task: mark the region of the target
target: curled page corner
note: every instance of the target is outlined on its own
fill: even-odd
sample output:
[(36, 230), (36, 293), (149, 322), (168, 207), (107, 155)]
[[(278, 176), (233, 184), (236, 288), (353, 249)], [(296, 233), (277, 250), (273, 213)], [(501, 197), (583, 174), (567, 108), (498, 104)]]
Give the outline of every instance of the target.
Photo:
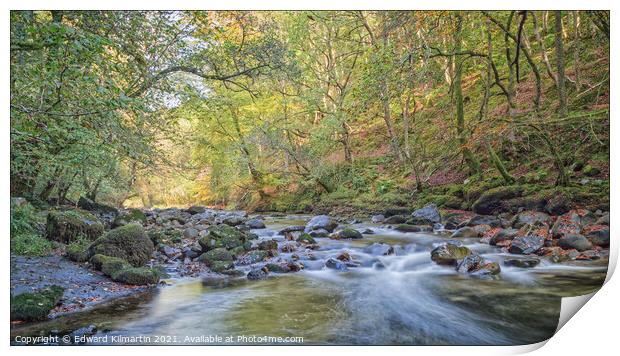
[(561, 305), (560, 314), (559, 318), (558, 325), (555, 332), (556, 333), (586, 304), (600, 289), (596, 291), (589, 294), (571, 297), (563, 297), (561, 301)]
[(606, 277), (602, 287), (591, 293), (583, 295), (571, 297), (563, 297), (561, 301), (560, 317), (559, 318), (558, 325), (554, 334), (558, 332), (591, 298), (602, 289), (612, 276), (616, 267), (618, 256), (618, 250), (614, 243), (610, 249), (610, 253)]

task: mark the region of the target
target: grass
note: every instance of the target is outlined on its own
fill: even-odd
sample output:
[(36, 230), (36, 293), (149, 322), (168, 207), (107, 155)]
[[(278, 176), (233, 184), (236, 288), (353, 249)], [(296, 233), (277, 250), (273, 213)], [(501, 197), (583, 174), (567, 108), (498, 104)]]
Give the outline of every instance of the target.
[(40, 234), (37, 227), (40, 223), (36, 209), (28, 203), (23, 205), (11, 205), (10, 230), (10, 249), (12, 253), (19, 255), (28, 256), (32, 257), (49, 255), (53, 247), (53, 243)]

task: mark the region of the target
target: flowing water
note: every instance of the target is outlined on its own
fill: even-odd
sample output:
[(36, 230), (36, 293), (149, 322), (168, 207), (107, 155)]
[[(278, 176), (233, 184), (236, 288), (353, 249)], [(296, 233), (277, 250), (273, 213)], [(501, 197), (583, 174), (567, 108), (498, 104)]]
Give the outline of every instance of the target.
[[(591, 293), (601, 286), (607, 270), (607, 261), (576, 261), (557, 265), (544, 260), (535, 268), (525, 269), (503, 266), (499, 279), (482, 279), (457, 273), (453, 268), (435, 265), (430, 259), (430, 251), (436, 244), (447, 240), (446, 235), (431, 233), (402, 233), (369, 223), (350, 225), (361, 230), (372, 229), (375, 233), (360, 240), (343, 240), (317, 239), (321, 248), (311, 252), (314, 256), (297, 252), (306, 269), (298, 273), (273, 274), (265, 280), (249, 281), (243, 277), (229, 280), (173, 279), (172, 285), (105, 305), (89, 311), (66, 316), (41, 323), (22, 326), (12, 329), (12, 335), (47, 335), (53, 330), (62, 334), (91, 324), (98, 326), (97, 339), (91, 339), (91, 343), (123, 344), (137, 341), (113, 339), (113, 336), (149, 336), (138, 342), (150, 344), (267, 344), (285, 341), (292, 344), (434, 345), (513, 345), (534, 343), (551, 337), (557, 327), (562, 297)], [(283, 218), (266, 218), (267, 229), (253, 230), (263, 239), (284, 239), (276, 233), (285, 226), (306, 224), (308, 216), (291, 216)], [(501, 262), (507, 255), (498, 248), (480, 243), (475, 239), (460, 239), (467, 247), (488, 259)], [(347, 251), (361, 266), (342, 271), (324, 268), (325, 259), (337, 256)], [(395, 246), (395, 255), (380, 256), (378, 249), (368, 248), (372, 243), (386, 243)], [(302, 337), (304, 340), (253, 338), (262, 337)], [(280, 254), (283, 259), (291, 254)]]

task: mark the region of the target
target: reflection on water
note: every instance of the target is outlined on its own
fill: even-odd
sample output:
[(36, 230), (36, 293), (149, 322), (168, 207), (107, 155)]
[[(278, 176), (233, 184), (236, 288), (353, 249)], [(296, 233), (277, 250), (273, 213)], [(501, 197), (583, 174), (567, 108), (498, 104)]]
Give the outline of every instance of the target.
[[(231, 280), (178, 280), (175, 284), (152, 293), (131, 298), (85, 313), (70, 315), (42, 323), (19, 327), (12, 330), (12, 335), (46, 335), (52, 330), (63, 333), (94, 323), (99, 329), (98, 335), (176, 335), (182, 344), (186, 336), (231, 335), (302, 336), (305, 344), (443, 345), (492, 345), (533, 343), (549, 338), (556, 328), (559, 316), (561, 297), (590, 293), (599, 288), (605, 278), (606, 262), (575, 262), (564, 266), (544, 262), (532, 270), (502, 266), (501, 278), (493, 280), (477, 279), (431, 263), (429, 253), (432, 245), (446, 238), (435, 234), (401, 233), (366, 224), (359, 224), (354, 227), (374, 228), (376, 233), (357, 241), (337, 241), (319, 238), (321, 249), (312, 252), (316, 261), (304, 260), (308, 268), (300, 273), (280, 275), (260, 281), (248, 281), (243, 278)], [(345, 250), (363, 266), (342, 272), (321, 268), (325, 259), (337, 256)], [(467, 246), (488, 258), (499, 262), (506, 257), (499, 249), (470, 240), (463, 240)], [(375, 242), (395, 244), (396, 255), (378, 256), (364, 248)], [(279, 219), (267, 222), (270, 230), (261, 232), (261, 236), (272, 236), (285, 225), (303, 224), (303, 220), (295, 221)], [(376, 269), (375, 261), (380, 261), (385, 268)]]

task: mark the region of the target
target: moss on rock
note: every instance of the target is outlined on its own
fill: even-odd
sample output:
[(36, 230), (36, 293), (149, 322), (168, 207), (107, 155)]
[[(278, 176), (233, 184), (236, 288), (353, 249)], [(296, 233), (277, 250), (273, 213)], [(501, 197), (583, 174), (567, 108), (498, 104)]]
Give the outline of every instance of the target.
[(90, 251), (91, 255), (100, 254), (113, 257), (117, 257), (125, 260), (135, 267), (143, 266), (149, 261), (154, 250), (153, 243), (146, 234), (142, 226), (135, 224), (129, 224), (112, 230), (108, 232), (94, 242), (90, 247)]
[(90, 257), (89, 248), (91, 242), (84, 238), (73, 242), (67, 246), (65, 253), (66, 257), (70, 260), (76, 262), (80, 262), (80, 263), (88, 261)]
[(50, 211), (47, 216), (46, 237), (50, 240), (58, 241), (67, 244), (73, 242), (82, 237), (85, 237), (90, 240), (94, 240), (103, 234), (104, 228), (103, 224), (93, 215), (85, 211), (78, 209), (63, 211)]
[(113, 279), (115, 281), (122, 283), (134, 285), (142, 285), (157, 284), (160, 279), (160, 273), (157, 269), (144, 267), (129, 267), (121, 270), (114, 274)]
[(131, 265), (126, 261), (119, 258), (113, 257), (109, 257), (105, 259), (101, 266), (101, 271), (106, 275), (112, 278), (116, 277), (116, 274), (123, 270), (131, 267)]
[(233, 227), (226, 225), (217, 225), (209, 229), (207, 235), (201, 237), (198, 241), (204, 252), (212, 249), (219, 248), (233, 249), (239, 246), (246, 246), (246, 243), (256, 238), (256, 234), (247, 234)]
[(208, 251), (204, 253), (198, 257), (198, 261), (203, 262), (208, 266), (212, 266), (214, 262), (219, 261), (233, 261), (233, 255), (229, 251), (224, 248), (217, 248)]
[(64, 290), (61, 286), (53, 285), (49, 287), (33, 293), (25, 293), (10, 297), (10, 320), (34, 321), (46, 319), (51, 309), (55, 307), (63, 296)]
[(350, 228), (346, 228), (334, 234), (334, 238), (339, 239), (359, 239), (363, 238), (363, 235), (358, 231), (354, 229)]
[(472, 206), (473, 211), (479, 214), (489, 215), (500, 212), (504, 210), (503, 202), (506, 200), (521, 196), (523, 192), (523, 187), (516, 185), (513, 186), (504, 186), (491, 189), (481, 194)]
[(107, 256), (99, 254), (93, 256), (90, 260), (91, 265), (96, 269), (102, 271), (106, 275), (110, 277), (114, 277), (114, 275), (124, 269), (132, 267), (127, 261), (120, 258)]
[(210, 267), (213, 272), (220, 273), (225, 273), (230, 270), (234, 267), (232, 261), (214, 261), (210, 266)]

